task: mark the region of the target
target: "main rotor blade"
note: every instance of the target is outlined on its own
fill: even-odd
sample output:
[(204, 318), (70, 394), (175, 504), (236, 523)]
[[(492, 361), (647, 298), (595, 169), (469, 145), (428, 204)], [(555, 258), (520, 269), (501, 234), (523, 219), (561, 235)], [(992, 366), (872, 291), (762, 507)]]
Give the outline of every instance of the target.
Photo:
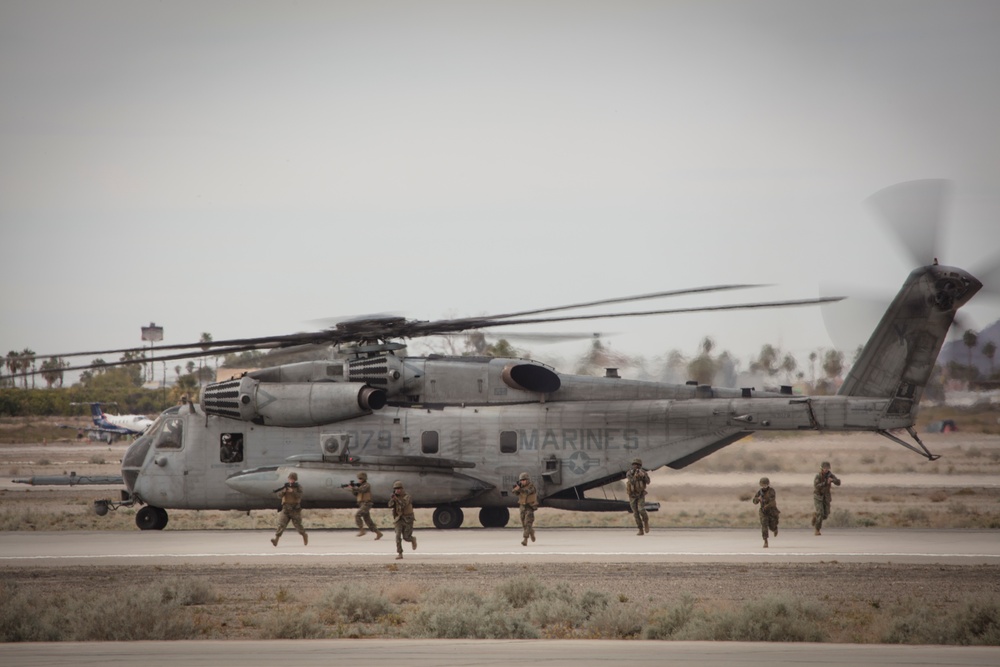
[(900, 245), (908, 251), (915, 267), (931, 264), (938, 256), (938, 241), (944, 221), (944, 212), (950, 196), (951, 182), (943, 179), (925, 179), (899, 183), (883, 189), (870, 196), (865, 202), (877, 213), (880, 220), (895, 234)]
[[(212, 356), (201, 352), (188, 352), (178, 354), (158, 356), (150, 358), (141, 358), (126, 360), (109, 361), (98, 364), (91, 363), (82, 365), (65, 366), (55, 370), (62, 372), (124, 366), (129, 365), (142, 365), (148, 363), (153, 363), (191, 359), (207, 356)], [(244, 352), (262, 348), (254, 346), (236, 346), (220, 349), (219, 355)], [(45, 369), (36, 368), (32, 371), (27, 371), (13, 375), (0, 375), (0, 379), (6, 380), (18, 377), (40, 375), (49, 371)], [(69, 356), (81, 356), (79, 355), (65, 355)]]
[(501, 319), (563, 311), (572, 309), (593, 307), (603, 305), (671, 297), (675, 296), (760, 287), (765, 285), (751, 284), (734, 284), (672, 290), (633, 296), (612, 298), (561, 306), (523, 311), (497, 315), (485, 316), (490, 319)]
[[(309, 343), (327, 340), (331, 337), (324, 332), (311, 332), (276, 336), (223, 340), (206, 343), (202, 342), (185, 344), (158, 345), (152, 348), (153, 352), (173, 350), (193, 349), (189, 356), (176, 358), (195, 358), (205, 356), (220, 356), (231, 352), (228, 348), (236, 346), (244, 347), (243, 351)], [(149, 346), (56, 354), (34, 354), (34, 359), (60, 358), (88, 356), (98, 356), (110, 354), (141, 354), (151, 351)], [(142, 364), (143, 359), (133, 361)], [(143, 361), (149, 361), (148, 357)]]
[[(723, 305), (617, 313), (586, 315), (575, 315), (544, 318), (529, 318), (483, 322), (483, 320), (477, 320), (477, 325), (469, 328), (494, 327), (521, 324), (535, 324), (557, 322), (633, 317), (701, 312), (724, 311), (804, 306), (809, 305), (818, 305), (841, 300), (845, 297), (821, 297), (823, 298)], [(432, 326), (440, 326), (448, 322), (426, 323)], [(459, 321), (451, 321), (457, 327), (463, 324)], [(436, 335), (429, 332), (422, 332), (417, 335)], [(452, 331), (461, 331), (466, 329), (456, 328)]]

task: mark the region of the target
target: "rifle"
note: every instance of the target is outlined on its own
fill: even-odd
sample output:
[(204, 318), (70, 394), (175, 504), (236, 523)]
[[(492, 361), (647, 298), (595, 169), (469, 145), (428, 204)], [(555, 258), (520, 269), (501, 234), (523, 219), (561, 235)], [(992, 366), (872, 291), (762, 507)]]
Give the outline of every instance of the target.
[(350, 487), (353, 488), (357, 486), (359, 486), (359, 484), (353, 480), (352, 479), (349, 483), (343, 484), (340, 485), (340, 488), (346, 488)]
[(278, 493), (291, 486), (290, 483), (285, 482), (285, 484), (277, 489), (273, 490), (272, 493)]

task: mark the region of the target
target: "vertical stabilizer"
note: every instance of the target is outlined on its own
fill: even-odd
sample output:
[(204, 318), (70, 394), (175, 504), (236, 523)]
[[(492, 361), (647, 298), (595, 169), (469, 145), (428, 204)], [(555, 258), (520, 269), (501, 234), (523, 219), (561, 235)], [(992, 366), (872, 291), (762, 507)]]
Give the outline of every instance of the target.
[(839, 391), (839, 395), (892, 398), (888, 413), (902, 415), (914, 413), (958, 309), (969, 301), (982, 286), (981, 282), (963, 270), (934, 264), (914, 270), (909, 276), (872, 335)]
[(104, 414), (100, 403), (94, 402), (96, 403), (90, 403), (93, 424), (100, 425), (104, 418)]

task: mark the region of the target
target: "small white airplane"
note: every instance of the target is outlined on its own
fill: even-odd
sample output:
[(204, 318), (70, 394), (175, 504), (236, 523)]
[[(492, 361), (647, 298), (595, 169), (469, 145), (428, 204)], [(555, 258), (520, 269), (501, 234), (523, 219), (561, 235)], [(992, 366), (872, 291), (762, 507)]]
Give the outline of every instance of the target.
[(103, 439), (109, 442), (116, 436), (128, 435), (136, 436), (145, 432), (154, 421), (143, 415), (109, 415), (104, 412), (100, 402), (89, 403), (91, 409), (92, 419), (95, 428), (87, 429), (91, 433), (98, 433), (98, 439)]

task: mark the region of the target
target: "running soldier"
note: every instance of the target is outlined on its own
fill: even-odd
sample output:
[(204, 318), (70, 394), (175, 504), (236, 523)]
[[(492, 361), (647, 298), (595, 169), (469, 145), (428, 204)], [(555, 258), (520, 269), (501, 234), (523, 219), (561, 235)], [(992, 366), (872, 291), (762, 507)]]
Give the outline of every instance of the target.
[(527, 472), (521, 472), (518, 483), (514, 486), (512, 491), (517, 495), (520, 509), (520, 517), (523, 529), (523, 533), (522, 546), (526, 546), (529, 538), (533, 543), (535, 540), (535, 534), (533, 526), (534, 522), (534, 512), (538, 508), (537, 491)]
[(417, 540), (412, 534), (414, 522), (414, 512), (411, 497), (405, 492), (402, 481), (395, 481), (393, 485), (393, 493), (387, 505), (392, 511), (395, 533), (397, 553), (396, 560), (403, 559), (402, 541), (409, 541), (413, 550), (417, 549)]
[(297, 473), (293, 471), (289, 473), (286, 484), (279, 489), (275, 490), (281, 501), (280, 517), (275, 537), (270, 540), (276, 547), (290, 520), (303, 539), (304, 545), (308, 545), (308, 536), (303, 527), (301, 516), (301, 503), (303, 495), (303, 490), (298, 481)]
[(643, 469), (641, 459), (635, 457), (626, 478), (626, 489), (629, 500), (630, 509), (638, 527), (638, 535), (643, 535), (649, 532), (649, 520), (645, 505), (646, 489), (650, 482), (648, 472)]
[(349, 489), (355, 496), (358, 504), (358, 508), (355, 515), (355, 520), (359, 531), (356, 536), (360, 537), (363, 536), (370, 530), (376, 534), (375, 540), (381, 539), (383, 535), (374, 522), (370, 515), (370, 511), (373, 506), (371, 487), (367, 480), (367, 473), (363, 472), (358, 472), (357, 477), (359, 481), (356, 484), (352, 483), (348, 485)]
[(823, 461), (819, 471), (814, 478), (814, 514), (812, 520), (812, 524), (814, 528), (814, 535), (821, 535), (821, 528), (823, 521), (829, 517), (830, 513), (832, 496), (831, 485), (841, 486), (841, 480), (831, 472), (831, 466), (829, 462)]
[(776, 503), (776, 493), (774, 489), (769, 486), (769, 478), (763, 477), (759, 480), (760, 488), (753, 499), (753, 504), (759, 504), (759, 515), (763, 540), (763, 547), (768, 549), (768, 530), (770, 529), (776, 538), (778, 531), (779, 516), (780, 512)]

